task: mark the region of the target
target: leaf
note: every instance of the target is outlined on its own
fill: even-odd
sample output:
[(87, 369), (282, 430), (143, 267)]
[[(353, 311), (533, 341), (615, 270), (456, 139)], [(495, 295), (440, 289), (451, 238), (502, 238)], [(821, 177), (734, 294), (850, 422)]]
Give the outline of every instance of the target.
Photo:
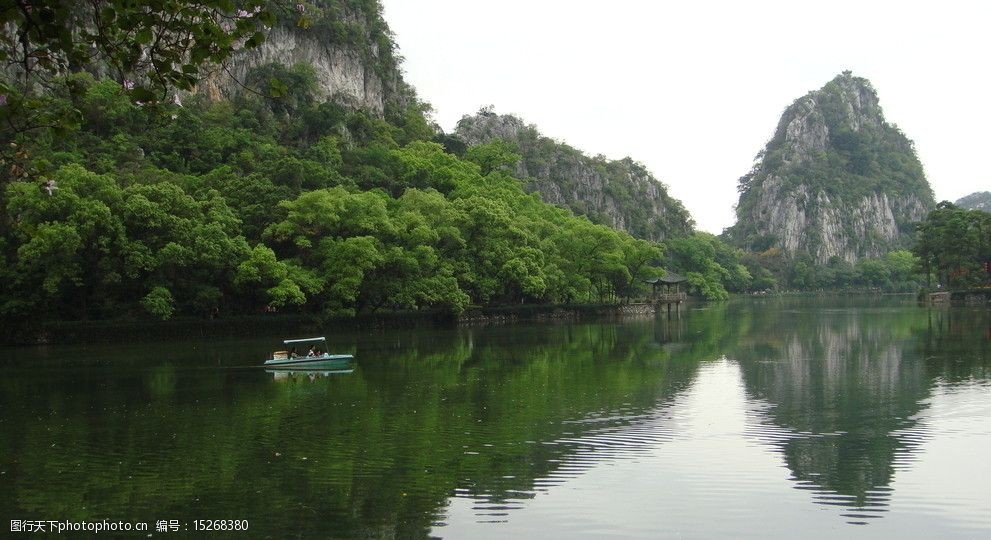
[(264, 10), (257, 15), (257, 20), (266, 26), (274, 26), (277, 21), (275, 14), (269, 10)]
[(252, 48), (257, 46), (261, 44), (265, 41), (266, 35), (262, 32), (257, 32), (251, 36), (245, 43), (245, 48)]
[(237, 32), (242, 34), (247, 32), (254, 26), (254, 22), (250, 19), (245, 18), (241, 18), (236, 21), (235, 25)]
[(191, 90), (198, 80), (198, 76), (195, 74), (185, 74), (176, 81), (177, 86), (184, 90)]
[(269, 81), (269, 92), (271, 97), (276, 97), (276, 98), (285, 96), (289, 90), (287, 85), (279, 79), (272, 77)]
[(143, 102), (148, 102), (156, 100), (156, 95), (152, 91), (147, 88), (143, 87), (136, 87), (129, 92), (133, 100)]
[(152, 40), (152, 30), (146, 27), (138, 31), (135, 37), (135, 41), (140, 44), (149, 44)]
[(51, 23), (55, 22), (56, 18), (55, 11), (48, 7), (44, 7), (38, 11), (38, 18), (45, 23)]
[(200, 64), (209, 56), (210, 52), (209, 47), (199, 44), (195, 47), (194, 47), (191, 53), (191, 64)]

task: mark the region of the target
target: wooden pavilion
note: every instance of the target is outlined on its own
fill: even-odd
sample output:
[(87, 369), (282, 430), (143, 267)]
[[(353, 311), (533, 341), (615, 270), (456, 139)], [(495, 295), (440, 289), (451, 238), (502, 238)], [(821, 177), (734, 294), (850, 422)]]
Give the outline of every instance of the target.
[[(687, 293), (680, 290), (680, 284), (687, 282), (687, 278), (668, 270), (664, 276), (643, 280), (652, 285), (651, 300), (658, 303), (680, 303), (687, 300)], [(663, 286), (663, 292), (660, 291)]]

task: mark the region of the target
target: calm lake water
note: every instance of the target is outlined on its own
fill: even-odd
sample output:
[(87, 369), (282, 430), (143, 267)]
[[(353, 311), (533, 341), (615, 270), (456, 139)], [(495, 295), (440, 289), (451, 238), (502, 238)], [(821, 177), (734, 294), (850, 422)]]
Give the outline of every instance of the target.
[(277, 374), (256, 367), (284, 336), (140, 344), (0, 349), (0, 536), (8, 535), (7, 520), (114, 520), (149, 522), (176, 520), (191, 533), (196, 519), (248, 519), (248, 533), (226, 533), (229, 537), (456, 538), (858, 538), (991, 538), (991, 318), (986, 308), (921, 308), (906, 300), (838, 300), (757, 299), (691, 307), (679, 317), (638, 318), (595, 323), (527, 324), (479, 328), (328, 333), (334, 351), (355, 353), (354, 369), (325, 374)]

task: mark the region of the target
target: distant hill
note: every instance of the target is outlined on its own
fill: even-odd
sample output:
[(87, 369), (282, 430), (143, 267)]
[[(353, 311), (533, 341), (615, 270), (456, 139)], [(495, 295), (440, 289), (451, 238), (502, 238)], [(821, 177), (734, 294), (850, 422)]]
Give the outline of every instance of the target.
[(962, 208), (974, 210), (980, 210), (988, 212), (991, 212), (991, 192), (987, 191), (976, 192), (966, 196), (956, 201), (955, 205)]
[(773, 137), (760, 154), (754, 168), (739, 180), (740, 197), (737, 207), (737, 223), (727, 231), (728, 239), (742, 247), (756, 252), (777, 246), (790, 256), (806, 254), (821, 264), (836, 256), (852, 263), (864, 257), (878, 257), (891, 250), (906, 247), (910, 242), (914, 223), (922, 219), (934, 205), (933, 195), (911, 141), (896, 127), (885, 121), (876, 92), (868, 80), (844, 72), (821, 88), (798, 99), (785, 110)]
[(468, 146), (483, 144), (496, 139), (508, 141), (523, 157), (515, 166), (515, 174), (526, 181), (526, 190), (538, 193), (544, 201), (567, 208), (597, 223), (624, 230), (637, 237), (658, 241), (690, 234), (694, 225), (691, 216), (680, 201), (670, 196), (665, 185), (658, 180), (641, 164), (630, 158), (615, 160), (587, 156), (577, 149), (542, 135), (537, 128), (512, 115), (501, 115), (485, 109), (474, 115), (463, 117), (456, 128), (455, 136)]

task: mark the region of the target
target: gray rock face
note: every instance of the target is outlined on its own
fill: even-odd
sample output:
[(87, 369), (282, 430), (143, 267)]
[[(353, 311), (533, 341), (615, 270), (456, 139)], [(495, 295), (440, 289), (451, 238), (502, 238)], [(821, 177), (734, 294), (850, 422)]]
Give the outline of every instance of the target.
[(271, 29), (261, 46), (237, 53), (225, 66), (211, 69), (197, 87), (197, 91), (217, 100), (228, 98), (242, 91), (252, 69), (274, 63), (290, 66), (299, 63), (309, 64), (316, 73), (317, 91), (315, 97), (321, 101), (330, 99), (382, 114), (390, 100), (404, 100), (405, 85), (397, 67), (383, 69), (377, 42), (369, 28), (385, 26), (381, 20), (369, 21), (366, 15), (346, 11), (340, 16), (354, 27), (363, 29), (366, 39), (359, 43), (334, 43), (318, 30), (302, 29), (284, 23)]
[(959, 207), (971, 210), (979, 210), (987, 212), (991, 212), (991, 192), (987, 191), (976, 192), (966, 196), (956, 201), (955, 205)]
[(895, 127), (885, 122), (876, 94), (868, 81), (854, 77), (847, 72), (833, 80), (824, 87), (797, 100), (785, 111), (774, 137), (767, 145), (754, 169), (740, 180), (741, 195), (737, 210), (738, 223), (727, 231), (727, 236), (738, 245), (757, 251), (778, 247), (791, 256), (806, 254), (822, 265), (836, 256), (852, 263), (863, 257), (876, 257), (909, 244), (914, 222), (922, 220), (934, 204), (931, 191), (910, 141)]
[(914, 222), (922, 220), (931, 208), (932, 204), (917, 197), (890, 197), (885, 193), (871, 193), (851, 203), (832, 200), (828, 194), (807, 185), (801, 185), (787, 193), (783, 193), (781, 177), (768, 176), (762, 184), (764, 192), (757, 202), (756, 213), (767, 220), (760, 224), (765, 234), (774, 236), (778, 246), (789, 254), (808, 253), (819, 263), (826, 264), (834, 255), (852, 263), (863, 257), (877, 258), (895, 247), (904, 247), (899, 241), (903, 235), (896, 214), (905, 221)]
[(691, 217), (680, 202), (669, 195), (665, 186), (651, 175), (645, 167), (629, 158), (610, 162), (601, 156), (592, 158), (569, 146), (540, 135), (535, 127), (512, 115), (500, 115), (484, 110), (473, 116), (465, 116), (458, 124), (455, 135), (468, 146), (483, 144), (500, 138), (514, 145), (523, 158), (515, 166), (515, 175), (525, 180), (527, 191), (537, 192), (544, 201), (570, 209), (578, 214), (588, 216), (592, 221), (626, 231), (637, 237), (658, 241), (668, 237), (688, 235), (694, 226)]

